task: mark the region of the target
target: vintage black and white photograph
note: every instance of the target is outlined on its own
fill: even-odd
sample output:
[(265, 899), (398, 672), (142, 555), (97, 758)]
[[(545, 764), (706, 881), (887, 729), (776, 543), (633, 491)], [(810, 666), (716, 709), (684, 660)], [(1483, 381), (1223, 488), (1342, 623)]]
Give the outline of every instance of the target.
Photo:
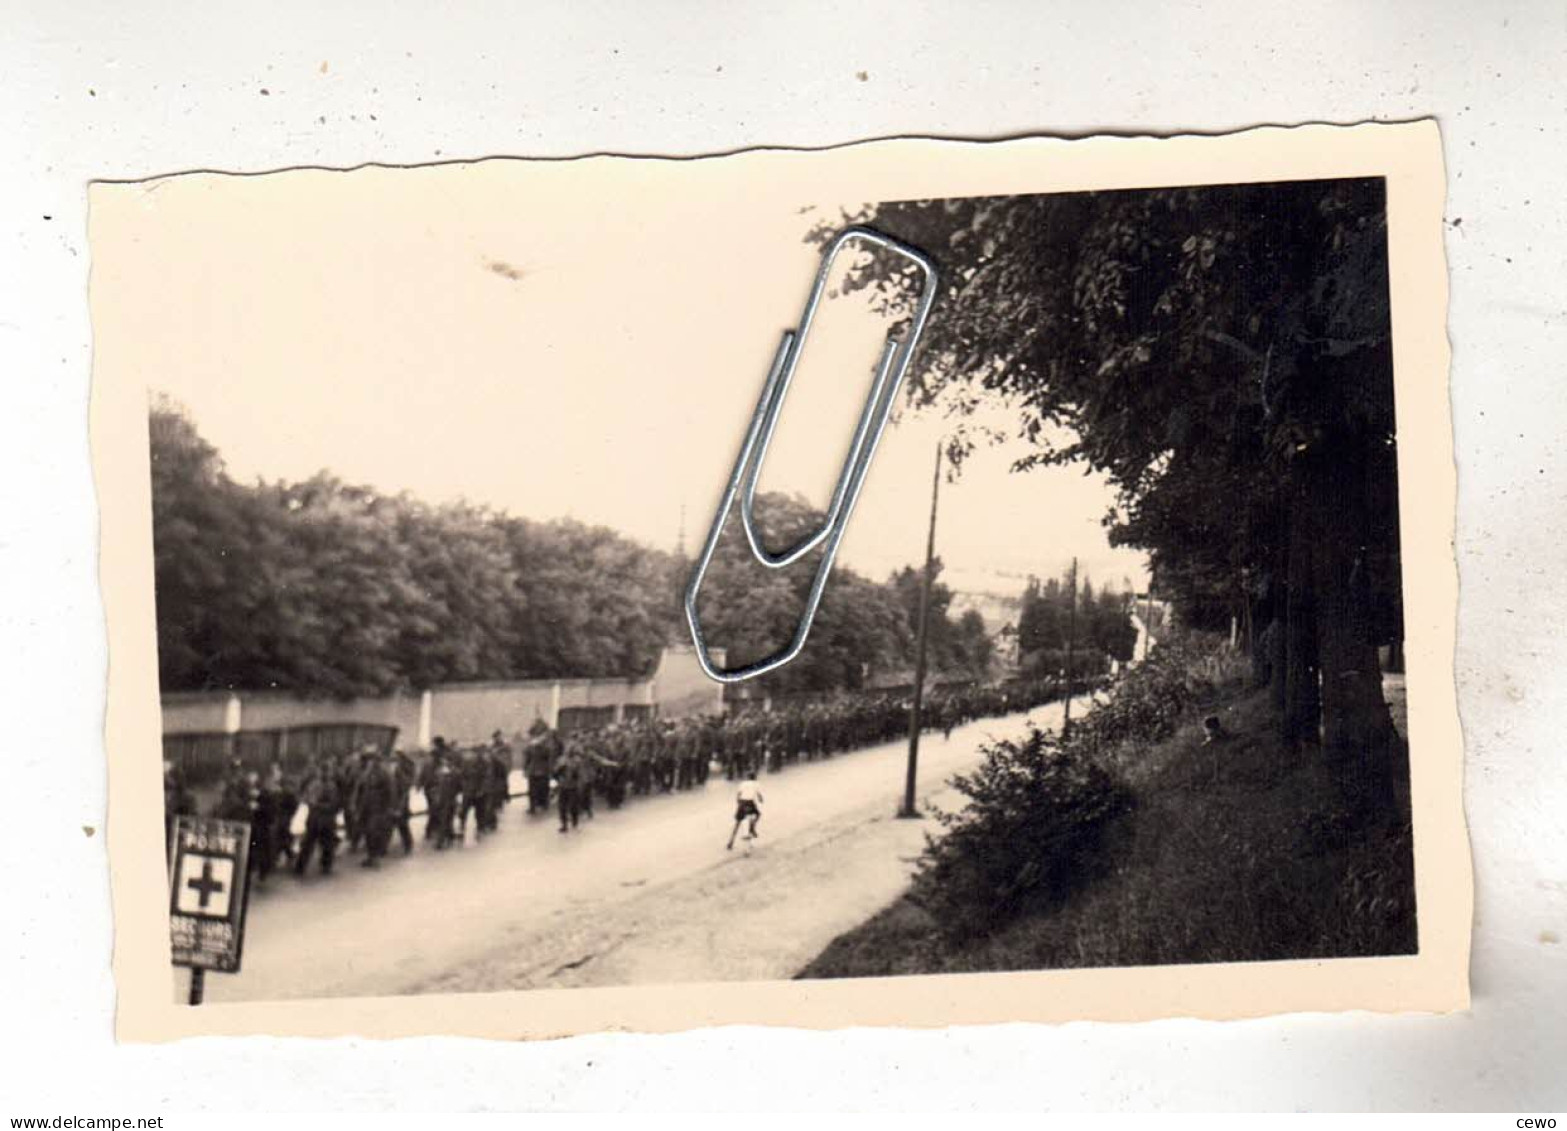
[[(98, 267), (99, 335), (143, 383), (164, 843), (171, 934), (166, 1002), (205, 1009), (230, 1003), (1385, 958), (1421, 953), (1416, 880), (1401, 501), (1387, 178), (1359, 175), (974, 195), (821, 198), (798, 180), (743, 200), (745, 168), (682, 196), (630, 162), (597, 194), (561, 195), (514, 164), (173, 179), (98, 200), (94, 220), (131, 247)], [(122, 751), (117, 773), (158, 776), (157, 757)], [(661, 207), (644, 215), (628, 191), (646, 179)]]

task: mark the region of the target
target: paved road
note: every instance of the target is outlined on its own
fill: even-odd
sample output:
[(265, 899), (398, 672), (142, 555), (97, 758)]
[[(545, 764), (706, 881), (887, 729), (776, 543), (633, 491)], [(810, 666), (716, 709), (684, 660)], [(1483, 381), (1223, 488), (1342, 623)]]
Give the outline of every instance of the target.
[[(716, 777), (703, 790), (632, 800), (618, 813), (604, 810), (574, 833), (559, 835), (554, 818), (528, 817), (522, 800), (504, 810), (500, 832), (439, 854), (420, 844), (407, 859), (396, 846), (380, 871), (360, 869), (358, 856), (345, 857), (332, 877), (276, 875), (252, 897), (242, 973), (207, 977), (208, 1001), (502, 990), (543, 987), (790, 977), (834, 937), (897, 897), (932, 821), (893, 821), (904, 777), (905, 744), (890, 743), (764, 776), (765, 814), (757, 842), (725, 851), (733, 807), (733, 785)], [(985, 738), (1022, 733), (1026, 716), (1016, 715), (958, 727), (947, 741), (937, 732), (921, 739), (921, 801), (954, 808), (959, 800), (944, 784), (951, 775), (975, 764)], [(1061, 706), (1054, 704), (1032, 712), (1040, 725), (1058, 725)]]

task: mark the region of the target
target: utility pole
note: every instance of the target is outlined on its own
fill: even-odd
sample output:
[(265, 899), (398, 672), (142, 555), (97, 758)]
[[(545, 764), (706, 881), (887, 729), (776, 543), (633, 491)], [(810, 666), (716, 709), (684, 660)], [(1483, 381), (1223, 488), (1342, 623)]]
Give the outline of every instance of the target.
[(915, 801), (919, 741), (922, 727), (922, 699), (927, 657), (928, 615), (934, 571), (934, 546), (942, 453), (942, 442), (938, 442), (936, 449), (926, 559), (920, 595), (917, 630), (916, 661), (912, 702), (909, 720), (909, 739), (904, 800), (896, 816), (907, 819), (918, 817)]
[(1067, 642), (1066, 673), (1066, 694), (1062, 730), (1062, 739), (1066, 738), (1070, 732), (1073, 677), (1073, 670), (1077, 593), (1078, 561), (1074, 555), (1071, 571), (1069, 614), (1069, 626)]

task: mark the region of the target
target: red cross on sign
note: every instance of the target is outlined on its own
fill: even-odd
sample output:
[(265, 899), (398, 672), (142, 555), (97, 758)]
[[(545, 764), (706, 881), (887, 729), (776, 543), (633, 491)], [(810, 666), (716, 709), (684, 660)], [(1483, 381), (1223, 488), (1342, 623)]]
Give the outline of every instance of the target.
[(241, 953), (246, 904), (246, 888), (250, 832), (246, 823), (182, 816), (177, 819), (170, 849), (170, 933), (173, 964), (227, 972), (238, 972)]
[(233, 858), (213, 857), (190, 853), (181, 858), (181, 875), (177, 883), (176, 906), (179, 911), (216, 918), (227, 918), (233, 885)]

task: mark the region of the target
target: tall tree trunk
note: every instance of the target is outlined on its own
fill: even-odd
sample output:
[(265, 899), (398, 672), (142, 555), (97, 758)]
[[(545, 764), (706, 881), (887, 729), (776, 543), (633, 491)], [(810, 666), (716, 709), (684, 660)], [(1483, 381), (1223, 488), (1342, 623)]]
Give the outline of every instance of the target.
[(1275, 550), (1266, 589), (1267, 625), (1262, 634), (1267, 655), (1267, 675), (1271, 693), (1271, 701), (1276, 717), (1284, 718), (1286, 703), (1286, 677), (1287, 647), (1285, 629), (1286, 581), (1288, 574), (1289, 547), (1287, 541), (1281, 541)]
[(1286, 701), (1286, 680), (1287, 646), (1281, 607), (1271, 621), (1266, 634), (1268, 638), (1268, 678), (1271, 691), (1272, 705), (1277, 716), (1282, 719), (1285, 715)]
[(1291, 507), (1288, 569), (1285, 593), (1282, 637), (1284, 641), (1282, 739), (1292, 748), (1317, 742), (1320, 703), (1318, 689), (1318, 634), (1316, 624), (1315, 561), (1317, 546), (1310, 500), (1297, 499)]
[(1313, 460), (1309, 476), (1311, 523), (1316, 532), (1313, 565), (1317, 645), (1321, 669), (1323, 750), (1353, 808), (1371, 813), (1392, 802), (1393, 759), (1402, 750), (1384, 698), (1374, 630), (1369, 569), (1365, 553), (1369, 522), (1363, 468), (1350, 445), (1345, 445), (1324, 458)]

